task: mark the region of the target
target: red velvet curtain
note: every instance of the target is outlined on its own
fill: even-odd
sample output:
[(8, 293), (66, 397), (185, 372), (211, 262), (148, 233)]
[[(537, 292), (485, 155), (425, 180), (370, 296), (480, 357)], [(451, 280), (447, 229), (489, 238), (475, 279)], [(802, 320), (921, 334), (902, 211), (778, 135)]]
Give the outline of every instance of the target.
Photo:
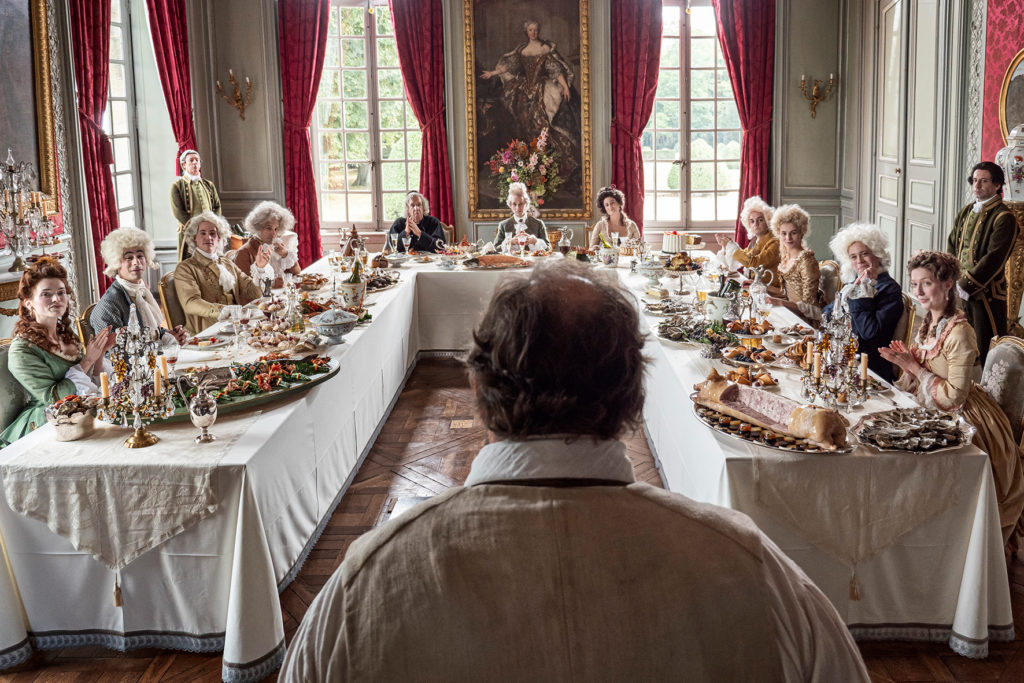
[(322, 254), (316, 184), (314, 179), (309, 128), (316, 101), (325, 55), (330, 5), (329, 0), (279, 0), (279, 43), (284, 124), (283, 136), (286, 202), (296, 218), (295, 229), (299, 238), (299, 263), (304, 267), (320, 258)]
[(192, 114), (191, 84), (187, 26), (184, 0), (146, 0), (152, 42), (164, 97), (170, 118), (173, 133), (178, 146), (178, 152), (174, 160), (175, 172), (179, 176), (181, 171), (178, 158), (185, 149), (196, 149), (196, 138)]
[[(741, 203), (751, 196), (757, 195), (767, 200), (769, 196), (769, 159), (773, 84), (775, 3), (744, 0), (712, 0), (717, 20), (717, 32), (724, 59), (727, 65), (743, 132), (741, 151), (741, 173), (739, 199)], [(737, 221), (734, 238), (742, 246), (746, 246), (748, 241), (745, 228)]]
[(611, 141), (613, 165), (612, 183), (626, 195), (627, 213), (643, 232), (644, 174), (641, 150), (641, 134), (652, 113), (659, 72), (662, 28), (662, 0), (612, 0), (611, 11), (612, 38), (611, 44), (612, 94), (612, 110)]
[(394, 26), (399, 59), (406, 95), (422, 131), (422, 151), (419, 190), (428, 200), (432, 214), (445, 224), (452, 224), (454, 220), (450, 167), (444, 114), (445, 110), (444, 94), (445, 90), (443, 37), (444, 27), (441, 0), (389, 0)]
[(89, 206), (91, 228), (100, 292), (105, 290), (109, 281), (103, 273), (104, 264), (100, 254), (100, 242), (119, 224), (110, 165), (113, 161), (112, 145), (101, 125), (107, 102), (109, 75), (109, 56), (111, 0), (69, 0), (74, 68), (77, 91), (77, 103), (80, 128), (83, 166)]

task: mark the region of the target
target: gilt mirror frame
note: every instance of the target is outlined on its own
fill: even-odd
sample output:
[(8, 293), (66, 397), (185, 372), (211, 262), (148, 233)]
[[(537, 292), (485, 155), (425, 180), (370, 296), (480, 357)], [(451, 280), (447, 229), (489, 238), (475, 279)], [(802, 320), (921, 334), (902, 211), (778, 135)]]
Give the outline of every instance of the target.
[[(1011, 60), (1005, 73), (1001, 86), (998, 106), (1000, 130), (1004, 145), (1008, 140), (1009, 132), (1015, 127), (1024, 123), (1024, 49), (1022, 49)], [(1011, 114), (1015, 114), (1014, 118), (1020, 120), (1008, 121), (1007, 107), (1011, 108)], [(1014, 88), (1014, 92), (1010, 92), (1011, 84)]]

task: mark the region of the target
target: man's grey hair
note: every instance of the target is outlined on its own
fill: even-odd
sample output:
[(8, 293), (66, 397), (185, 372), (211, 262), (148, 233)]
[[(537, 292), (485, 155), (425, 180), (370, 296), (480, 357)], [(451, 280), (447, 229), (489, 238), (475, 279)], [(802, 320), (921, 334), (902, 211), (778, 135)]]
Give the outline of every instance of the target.
[(295, 217), (289, 209), (273, 201), (263, 201), (256, 205), (245, 218), (244, 225), (245, 230), (256, 237), (267, 225), (269, 221), (276, 218), (279, 222), (275, 233), (279, 235), (286, 231), (293, 231), (295, 223)]
[(403, 207), (402, 218), (409, 218), (409, 203), (412, 198), (418, 197), (423, 208), (423, 212), (425, 215), (429, 214), (429, 201), (424, 195), (415, 191), (409, 193), (404, 202)]
[(199, 228), (202, 223), (210, 223), (216, 226), (221, 238), (221, 245), (220, 249), (223, 253), (225, 245), (230, 240), (230, 227), (227, 221), (221, 216), (212, 211), (207, 210), (193, 217), (187, 224), (184, 231), (184, 243), (193, 251), (197, 249), (196, 242), (196, 236)]

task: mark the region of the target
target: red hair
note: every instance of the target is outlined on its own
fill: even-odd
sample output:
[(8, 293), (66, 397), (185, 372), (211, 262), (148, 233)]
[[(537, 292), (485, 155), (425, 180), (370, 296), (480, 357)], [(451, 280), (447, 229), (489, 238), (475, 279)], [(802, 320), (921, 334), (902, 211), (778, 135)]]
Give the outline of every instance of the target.
[(45, 327), (36, 320), (28, 304), (37, 285), (44, 279), (59, 279), (67, 289), (69, 305), (62, 317), (58, 320), (57, 329), (58, 338), (64, 343), (78, 345), (79, 341), (71, 325), (70, 304), (75, 298), (68, 285), (66, 270), (54, 258), (42, 257), (21, 275), (17, 295), (19, 302), (19, 319), (15, 326), (14, 336), (22, 338), (45, 350), (61, 354), (62, 349), (51, 341)]

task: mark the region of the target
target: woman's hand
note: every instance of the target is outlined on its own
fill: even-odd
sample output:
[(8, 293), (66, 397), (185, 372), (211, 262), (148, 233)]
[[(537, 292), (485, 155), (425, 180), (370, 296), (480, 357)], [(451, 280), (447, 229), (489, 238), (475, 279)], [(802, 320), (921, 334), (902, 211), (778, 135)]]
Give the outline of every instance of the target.
[(255, 258), (255, 264), (261, 268), (265, 267), (270, 261), (270, 255), (269, 248), (265, 245), (261, 245)]
[(97, 362), (101, 362), (105, 354), (114, 344), (116, 340), (116, 335), (112, 333), (112, 328), (108, 326), (93, 336), (89, 341), (86, 346), (85, 354), (81, 363), (83, 371), (87, 374), (91, 374), (93, 369)]
[(893, 340), (888, 347), (880, 347), (879, 352), (882, 357), (917, 378), (923, 368), (917, 361), (911, 352), (902, 341)]

